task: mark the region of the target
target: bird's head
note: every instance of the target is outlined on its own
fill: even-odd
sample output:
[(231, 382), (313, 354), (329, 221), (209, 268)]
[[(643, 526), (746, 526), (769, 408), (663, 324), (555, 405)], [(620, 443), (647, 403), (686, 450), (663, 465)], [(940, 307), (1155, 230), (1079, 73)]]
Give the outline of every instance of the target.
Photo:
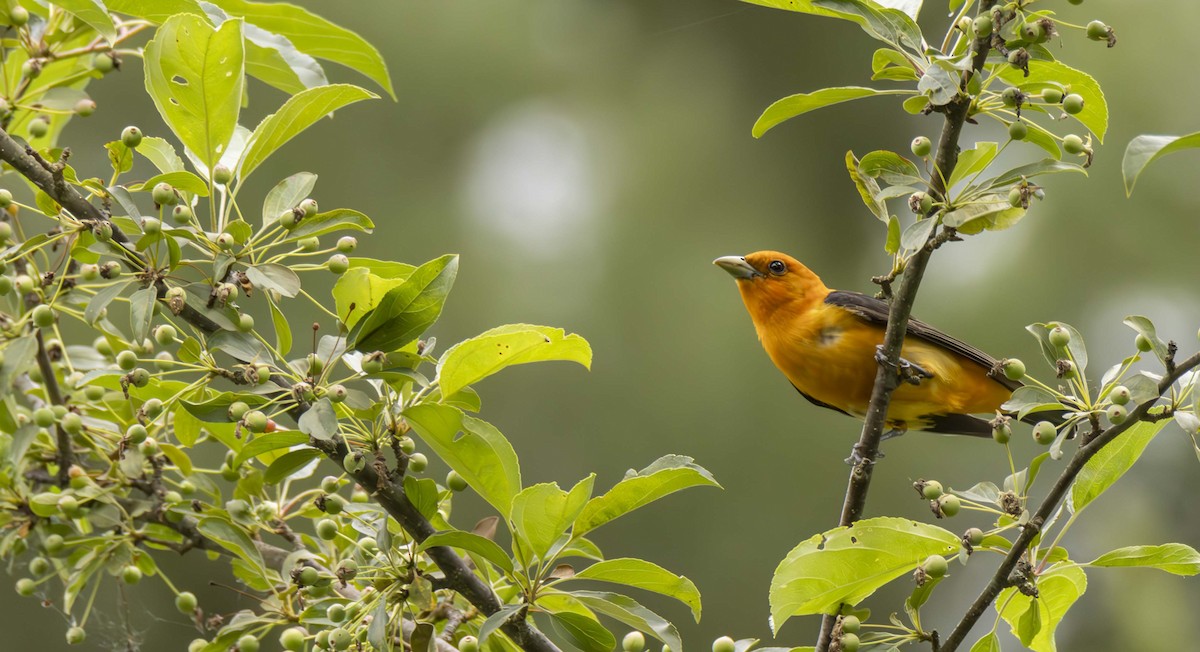
[(775, 251), (761, 251), (741, 256), (726, 256), (712, 261), (734, 277), (746, 306), (756, 324), (766, 323), (778, 310), (785, 309), (805, 311), (814, 302), (823, 300), (829, 291), (819, 277), (792, 256)]

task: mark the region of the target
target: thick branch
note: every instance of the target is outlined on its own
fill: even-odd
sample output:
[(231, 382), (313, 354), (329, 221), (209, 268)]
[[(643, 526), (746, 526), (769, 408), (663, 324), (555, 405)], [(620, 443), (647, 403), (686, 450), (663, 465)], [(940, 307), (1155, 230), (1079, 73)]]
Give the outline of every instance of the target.
[[(39, 157), (16, 141), (6, 131), (0, 130), (0, 159), (9, 164), (79, 220), (106, 221), (113, 225), (113, 242), (124, 245), (130, 240), (102, 211), (82, 197), (71, 185), (59, 182)], [(474, 574), (461, 557), (450, 548), (434, 547), (426, 551), (445, 576), (447, 586), (460, 594), (481, 612), (490, 615), (500, 610), (502, 605), (492, 590)], [(373, 469), (369, 466), (355, 477), (363, 487), (375, 488), (374, 499), (418, 542), (436, 532), (432, 525), (407, 498), (403, 491), (385, 480), (381, 482)], [(558, 648), (523, 617), (508, 621), (501, 629), (521, 647), (529, 652), (558, 652)], [(179, 316), (206, 333), (213, 333), (220, 330), (219, 326), (190, 306), (186, 306)], [(313, 442), (339, 464), (345, 452), (344, 444), (338, 445), (331, 442)], [(155, 283), (161, 300), (168, 286), (160, 280)], [(305, 410), (305, 406), (299, 406), (291, 412), (297, 419)], [(126, 248), (131, 256), (141, 258), (137, 253)]]
[[(1009, 552), (988, 583), (941, 646), (938, 652), (954, 652), (964, 641), (967, 634), (1003, 589), (1008, 586), (1007, 579), (1026, 552), (1043, 524), (1049, 521), (1069, 491), (1077, 476), (1092, 457), (1102, 448), (1140, 421), (1147, 420), (1148, 412), (1157, 401), (1157, 397), (1143, 403), (1130, 413), (1126, 421), (1108, 428), (1085, 445), (1080, 447), (1064, 469), (1030, 521), (1030, 525), (1025, 526)], [(1178, 365), (1158, 383), (1159, 398), (1186, 372), (1200, 365), (1200, 352)]]
[[(889, 318), (882, 349), (883, 362), (879, 365), (860, 438), (854, 447), (859, 459), (851, 471), (839, 524), (845, 527), (860, 519), (863, 515), (892, 393), (899, 384), (898, 368), (901, 351), (915, 299), (934, 246), (922, 246), (909, 258), (890, 306)], [(960, 93), (946, 108), (944, 122), (935, 155), (931, 186), (932, 195), (941, 202), (946, 199), (945, 179), (949, 178), (958, 160), (960, 134), (968, 116), (971, 104), (971, 98)], [(964, 93), (970, 76), (982, 71), (990, 47), (988, 39), (974, 39), (972, 46), (972, 70), (963, 73), (960, 87)], [(815, 652), (825, 652), (829, 646), (837, 616), (826, 615), (823, 620)], [(982, 0), (980, 13), (989, 12), (996, 0)], [(929, 242), (937, 237), (935, 230), (930, 233)]]
[[(64, 405), (63, 399), (51, 361), (45, 345), (44, 338), (40, 328), (35, 328), (35, 336), (37, 345), (36, 360), (40, 370), (48, 400), (51, 405)], [(74, 462), (74, 453), (71, 435), (64, 430), (59, 423), (52, 427), (55, 433), (57, 450), (58, 476), (58, 485), (65, 487), (70, 480), (69, 471)]]

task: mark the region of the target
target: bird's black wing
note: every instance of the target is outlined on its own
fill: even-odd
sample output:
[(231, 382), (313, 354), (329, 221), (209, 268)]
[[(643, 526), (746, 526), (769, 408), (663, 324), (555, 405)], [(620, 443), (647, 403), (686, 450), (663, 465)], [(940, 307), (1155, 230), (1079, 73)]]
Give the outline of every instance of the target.
[(854, 416), (842, 409), (819, 400), (804, 392), (793, 384), (793, 387), (807, 400), (811, 403), (817, 406), (837, 411), (848, 416)]
[[(997, 360), (986, 353), (968, 344), (950, 336), (916, 319), (910, 318), (907, 331), (908, 335), (949, 351), (978, 364), (986, 370), (991, 378), (1011, 390), (1021, 387), (1021, 383), (1009, 379), (1001, 373), (990, 373), (997, 366)], [(889, 311), (889, 304), (879, 299), (855, 292), (843, 291), (833, 291), (826, 297), (825, 303), (841, 307), (854, 313), (867, 322), (885, 327), (888, 321)]]

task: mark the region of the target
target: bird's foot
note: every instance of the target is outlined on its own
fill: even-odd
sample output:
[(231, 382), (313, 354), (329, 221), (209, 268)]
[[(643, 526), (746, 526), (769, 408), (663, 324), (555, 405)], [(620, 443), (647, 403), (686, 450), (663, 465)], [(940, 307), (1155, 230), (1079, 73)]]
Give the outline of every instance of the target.
[(881, 451), (877, 450), (874, 459), (869, 459), (864, 456), (861, 451), (861, 443), (856, 443), (852, 448), (852, 452), (850, 456), (843, 461), (848, 465), (853, 466), (857, 466), (861, 464), (873, 465), (876, 461), (885, 457), (885, 454)]
[(893, 428), (887, 432), (882, 435), (880, 441), (881, 443), (888, 440), (900, 437), (907, 433), (907, 428)]
[(919, 365), (900, 357), (898, 364), (894, 364), (887, 359), (883, 352), (883, 345), (876, 345), (875, 361), (879, 364), (893, 368), (902, 381), (914, 385), (919, 385), (923, 379), (933, 378), (933, 374)]

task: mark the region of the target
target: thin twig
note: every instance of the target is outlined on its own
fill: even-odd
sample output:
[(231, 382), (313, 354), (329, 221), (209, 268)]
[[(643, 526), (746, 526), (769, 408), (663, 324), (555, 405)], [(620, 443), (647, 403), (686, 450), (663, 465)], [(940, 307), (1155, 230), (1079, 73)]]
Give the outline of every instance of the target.
[(1141, 404), (1129, 414), (1123, 423), (1111, 426), (1085, 445), (1080, 447), (1065, 468), (1033, 516), (1017, 538), (1009, 552), (992, 577), (940, 648), (939, 652), (954, 652), (963, 642), (971, 629), (1003, 589), (1010, 585), (1008, 579), (1040, 530), (1041, 525), (1049, 521), (1069, 491), (1077, 476), (1091, 458), (1105, 446), (1140, 421), (1151, 421), (1148, 412), (1167, 389), (1186, 372), (1200, 365), (1200, 352), (1179, 363), (1173, 370), (1161, 379), (1158, 385), (1158, 396)]
[[(38, 366), (43, 378), (43, 383), (49, 403), (56, 406), (65, 405), (57, 380), (53, 366), (46, 348), (43, 335), (40, 328), (35, 328), (35, 337), (37, 346), (36, 359)], [(70, 481), (69, 471), (75, 460), (71, 435), (64, 430), (59, 423), (51, 426), (55, 434), (57, 450), (58, 478), (58, 485), (65, 487)]]
[[(906, 264), (890, 306), (889, 317), (882, 350), (883, 359), (878, 368), (863, 428), (855, 449), (859, 457), (851, 471), (839, 525), (848, 526), (862, 518), (877, 457), (892, 393), (899, 384), (898, 368), (901, 351), (915, 299), (930, 257), (936, 246), (923, 246), (914, 253)], [(961, 94), (946, 106), (944, 122), (936, 151), (931, 179), (931, 190), (935, 200), (945, 202), (948, 189), (945, 185), (958, 160), (960, 134), (969, 114), (971, 99)], [(977, 39), (973, 41), (972, 69), (963, 73), (959, 87), (964, 90), (971, 76), (982, 70), (990, 48), (989, 39)], [(823, 618), (815, 652), (826, 652), (830, 644), (837, 616), (827, 614)], [(980, 13), (986, 13), (995, 4), (995, 0), (982, 0)], [(926, 241), (932, 245), (941, 244), (935, 229)]]

